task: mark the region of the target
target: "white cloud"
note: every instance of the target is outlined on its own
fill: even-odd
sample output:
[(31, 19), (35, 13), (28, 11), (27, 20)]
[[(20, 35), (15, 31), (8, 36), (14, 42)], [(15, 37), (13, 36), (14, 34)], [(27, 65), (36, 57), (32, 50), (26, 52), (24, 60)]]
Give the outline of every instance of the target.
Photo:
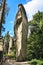
[(30, 1), (25, 4), (24, 5), (28, 18), (28, 20), (31, 20), (32, 19), (32, 15), (33, 15), (37, 12), (39, 11), (37, 10), (42, 11), (43, 11), (43, 0), (34, 0)]

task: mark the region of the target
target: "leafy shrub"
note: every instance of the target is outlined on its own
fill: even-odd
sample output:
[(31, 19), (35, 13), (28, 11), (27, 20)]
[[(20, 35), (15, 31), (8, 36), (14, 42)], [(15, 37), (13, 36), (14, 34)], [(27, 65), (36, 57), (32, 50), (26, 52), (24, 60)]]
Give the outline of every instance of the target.
[(34, 59), (28, 62), (30, 63), (28, 64), (33, 65), (43, 65), (43, 60), (40, 60)]
[[(43, 59), (43, 12), (38, 11), (38, 13), (34, 14), (33, 19), (30, 23), (30, 27), (31, 33), (27, 40), (27, 59), (30, 60), (35, 58), (38, 59)], [(32, 29), (32, 27), (33, 27), (33, 28)]]
[(6, 54), (4, 55), (10, 59), (16, 59), (16, 56), (13, 54)]

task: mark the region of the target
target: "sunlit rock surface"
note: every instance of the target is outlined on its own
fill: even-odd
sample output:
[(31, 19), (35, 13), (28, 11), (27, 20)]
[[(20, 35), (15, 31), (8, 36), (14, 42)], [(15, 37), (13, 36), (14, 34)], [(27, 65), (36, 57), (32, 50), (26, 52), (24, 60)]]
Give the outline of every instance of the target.
[(3, 51), (3, 40), (0, 36), (0, 51)]
[(13, 41), (11, 35), (9, 38), (9, 43), (8, 54), (11, 54), (12, 53), (12, 49), (11, 51), (12, 47), (12, 43)]
[(26, 13), (24, 8), (22, 4), (19, 4), (18, 7), (18, 11), (16, 15), (16, 22), (14, 26), (14, 30), (16, 41), (16, 59), (17, 61), (21, 61), (26, 60), (26, 46), (27, 40), (28, 28), (28, 23)]

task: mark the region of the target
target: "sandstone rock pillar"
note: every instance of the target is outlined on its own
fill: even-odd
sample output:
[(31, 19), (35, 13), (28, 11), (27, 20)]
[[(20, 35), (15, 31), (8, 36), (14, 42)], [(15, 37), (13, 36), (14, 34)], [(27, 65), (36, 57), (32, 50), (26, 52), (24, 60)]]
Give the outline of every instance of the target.
[(9, 37), (9, 45), (8, 54), (11, 54), (12, 52), (11, 48), (12, 50), (12, 37)]
[(3, 40), (0, 36), (0, 51), (3, 51)]
[(16, 40), (16, 60), (18, 61), (22, 61), (26, 60), (26, 46), (27, 40), (28, 28), (28, 22), (25, 10), (22, 4), (19, 4), (18, 7), (18, 11), (16, 15), (16, 22), (14, 27), (14, 31)]

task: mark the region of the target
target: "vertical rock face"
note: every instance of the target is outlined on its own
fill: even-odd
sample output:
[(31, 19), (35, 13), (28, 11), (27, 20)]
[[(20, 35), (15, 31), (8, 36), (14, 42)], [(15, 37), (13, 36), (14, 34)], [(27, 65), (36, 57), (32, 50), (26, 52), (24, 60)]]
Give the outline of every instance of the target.
[(9, 35), (8, 39), (6, 36), (4, 39), (4, 53), (11, 54), (12, 52), (12, 48), (13, 40), (11, 36)]
[(4, 52), (5, 54), (8, 53), (9, 45), (9, 37), (10, 37), (9, 33), (7, 33), (4, 38)]
[(5, 37), (4, 40), (4, 53), (7, 53), (7, 41)]
[(4, 38), (0, 37), (0, 65), (1, 65), (1, 63), (3, 55), (3, 39)]
[(12, 37), (9, 38), (9, 43), (8, 54), (11, 54), (12, 50), (11, 51), (12, 45)]
[(26, 44), (27, 40), (28, 28), (28, 23), (25, 10), (22, 4), (19, 4), (18, 7), (18, 11), (16, 15), (16, 23), (14, 27), (15, 36), (16, 40), (16, 59), (17, 61), (21, 61), (26, 60)]
[(0, 51), (3, 51), (3, 40), (0, 36)]

